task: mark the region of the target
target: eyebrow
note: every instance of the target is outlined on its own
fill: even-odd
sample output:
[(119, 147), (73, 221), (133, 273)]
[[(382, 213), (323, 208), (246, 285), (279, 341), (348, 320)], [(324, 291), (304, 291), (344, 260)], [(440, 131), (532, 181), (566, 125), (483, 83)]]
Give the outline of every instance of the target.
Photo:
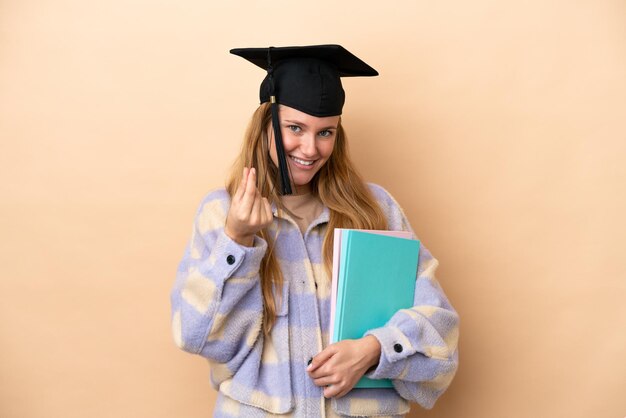
[[(302, 122), (294, 120), (284, 120), (284, 122), (300, 125), (304, 127), (309, 127), (308, 125)], [(332, 130), (330, 129), (336, 130), (337, 128), (337, 126), (329, 126), (319, 129), (322, 130)]]

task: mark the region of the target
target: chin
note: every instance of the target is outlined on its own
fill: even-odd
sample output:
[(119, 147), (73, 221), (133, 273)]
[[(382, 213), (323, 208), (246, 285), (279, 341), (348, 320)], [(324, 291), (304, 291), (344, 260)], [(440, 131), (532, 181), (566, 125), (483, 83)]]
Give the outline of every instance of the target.
[(309, 184), (313, 178), (313, 176), (308, 177), (308, 175), (305, 179), (305, 177), (294, 177), (292, 178), (293, 184), (294, 184), (299, 187), (305, 186)]
[(300, 181), (296, 179), (295, 178), (293, 184), (297, 187), (301, 187), (309, 185), (310, 181)]

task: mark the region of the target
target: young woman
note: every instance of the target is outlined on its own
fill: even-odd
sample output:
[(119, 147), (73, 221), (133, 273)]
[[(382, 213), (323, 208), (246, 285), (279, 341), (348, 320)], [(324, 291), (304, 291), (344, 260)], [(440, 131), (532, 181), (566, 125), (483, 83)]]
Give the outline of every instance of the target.
[[(178, 269), (177, 279), (171, 294), (173, 336), (178, 347), (207, 358), (211, 367), (211, 381), (218, 394), (214, 417), (268, 417), (404, 416), (409, 410), (409, 400), (429, 409), (450, 383), (457, 369), (458, 317), (433, 275), (439, 263), (422, 244), (420, 251), (413, 308), (398, 311), (384, 327), (370, 330), (361, 338), (328, 344), (333, 228), (412, 230), (401, 208), (381, 186), (364, 183), (348, 157), (346, 138), (340, 118), (344, 97), (340, 76), (377, 75), (376, 71), (338, 45), (300, 47), (241, 49), (231, 51), (269, 71), (261, 86), (261, 104), (252, 117), (242, 148), (226, 188), (211, 192), (203, 199), (197, 212), (190, 242)], [(392, 379), (393, 388), (361, 389), (352, 387), (363, 375), (376, 379)]]

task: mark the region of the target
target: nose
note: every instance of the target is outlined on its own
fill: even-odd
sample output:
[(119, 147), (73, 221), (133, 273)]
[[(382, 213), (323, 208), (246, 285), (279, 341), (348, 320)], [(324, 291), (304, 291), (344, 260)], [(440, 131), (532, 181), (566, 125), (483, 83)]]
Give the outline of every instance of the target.
[(311, 133), (306, 133), (308, 134), (301, 136), (300, 150), (304, 156), (308, 157), (312, 157), (316, 155), (317, 151), (316, 152), (315, 134)]

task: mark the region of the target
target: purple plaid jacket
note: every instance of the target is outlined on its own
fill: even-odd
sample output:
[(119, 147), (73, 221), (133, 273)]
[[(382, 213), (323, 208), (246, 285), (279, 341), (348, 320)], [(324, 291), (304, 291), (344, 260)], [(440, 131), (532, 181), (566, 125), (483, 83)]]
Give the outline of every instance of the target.
[[(327, 207), (303, 234), (290, 216), (274, 207), (274, 220), (269, 230), (276, 238), (275, 252), (284, 275), (283, 302), (277, 313), (277, 320), (269, 338), (261, 331), (263, 304), (259, 275), (260, 264), (268, 243), (256, 236), (253, 247), (240, 246), (222, 232), (231, 199), (224, 188), (208, 194), (202, 201), (196, 215), (191, 238), (179, 266), (171, 296), (173, 337), (177, 347), (206, 358), (210, 365), (212, 386), (219, 392), (214, 417), (271, 417), (404, 416), (409, 410), (410, 400), (429, 410), (453, 380), (458, 364), (459, 318), (434, 277), (438, 262), (422, 244), (420, 251), (413, 308), (398, 311), (385, 326), (366, 332), (378, 338), (382, 348), (378, 366), (366, 376), (392, 379), (393, 389), (354, 389), (342, 398), (324, 399), (321, 387), (316, 387), (305, 371), (308, 361), (328, 344), (330, 305), (330, 281), (323, 266), (321, 250), (329, 219)], [(386, 215), (391, 230), (412, 230), (401, 208), (389, 193), (378, 185), (368, 184)]]

